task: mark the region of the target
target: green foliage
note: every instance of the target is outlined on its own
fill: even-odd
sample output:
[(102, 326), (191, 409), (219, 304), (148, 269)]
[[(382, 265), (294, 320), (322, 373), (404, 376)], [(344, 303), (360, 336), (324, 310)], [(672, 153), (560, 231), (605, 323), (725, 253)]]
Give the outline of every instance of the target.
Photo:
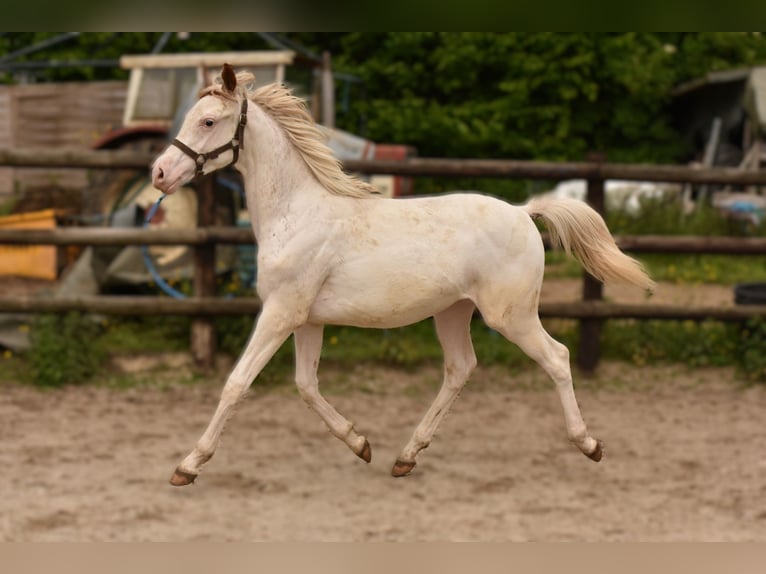
[(79, 384), (87, 381), (98, 372), (106, 355), (104, 349), (99, 340), (101, 328), (90, 319), (77, 312), (71, 312), (65, 315), (40, 315), (33, 324), (30, 332), (31, 346), (28, 354), (34, 383), (46, 387), (58, 387), (68, 384)]
[(766, 321), (758, 318), (748, 321), (744, 326), (713, 321), (644, 321), (624, 320), (607, 322), (603, 334), (602, 357), (628, 362), (639, 366), (662, 363), (682, 364), (692, 368), (735, 366), (743, 377), (754, 382), (766, 383)]
[(604, 331), (602, 352), (604, 357), (631, 362), (639, 366), (667, 362), (676, 362), (692, 367), (720, 366), (734, 364), (736, 355), (737, 337), (732, 335), (732, 326), (713, 321), (696, 322), (692, 321), (645, 321), (623, 320), (607, 322)]
[(686, 255), (664, 254), (645, 254), (638, 257), (646, 267), (653, 279), (687, 285), (713, 284), (728, 285), (750, 282), (766, 282), (766, 258), (755, 255), (748, 256), (740, 255), (736, 256), (709, 254), (692, 254)]
[(338, 326), (329, 326), (325, 328), (322, 362), (340, 364), (368, 361), (407, 368), (415, 366), (441, 357), (439, 344), (435, 334), (432, 321), (426, 320), (410, 326), (394, 329), (366, 329)]
[[(589, 151), (605, 151), (611, 161), (674, 162), (684, 159), (686, 146), (673, 127), (669, 106), (673, 87), (714, 70), (762, 64), (766, 61), (766, 40), (758, 33), (668, 33), (624, 32), (617, 33), (371, 32), (333, 33), (286, 33), (288, 40), (302, 44), (317, 53), (327, 50), (333, 55), (333, 69), (342, 74), (337, 81), (338, 126), (378, 141), (414, 145), (423, 157), (479, 157), (581, 160)], [(36, 60), (118, 59), (122, 54), (149, 53), (163, 35), (158, 32), (88, 32), (15, 61)], [(258, 34), (197, 32), (183, 37), (171, 33), (163, 52), (199, 52), (266, 49), (270, 48)], [(40, 82), (126, 78), (124, 69), (87, 67), (38, 69), (32, 72)], [(19, 32), (0, 35), (0, 51), (6, 54), (60, 36), (51, 32)], [(344, 81), (351, 75), (360, 81)]]
[(689, 153), (672, 123), (670, 108), (672, 89), (678, 84), (717, 69), (763, 64), (766, 59), (766, 41), (760, 34), (740, 33), (434, 33), (396, 33), (297, 34), (293, 36), (318, 51), (328, 49), (333, 53), (335, 68), (362, 78), (362, 85), (340, 85), (343, 97), (351, 89), (355, 98), (345, 112), (341, 107), (338, 116), (342, 127), (356, 132), (363, 126), (372, 140), (405, 143), (416, 146), (422, 156), (438, 157), (497, 157), (580, 160), (590, 151), (604, 151), (612, 161), (679, 162)]
[[(602, 358), (640, 366), (652, 364), (673, 363), (698, 368), (736, 365), (744, 378), (756, 382), (766, 382), (766, 320), (753, 320), (742, 326), (712, 321), (650, 321), (614, 320), (605, 323), (602, 339)], [(101, 370), (108, 353), (121, 353), (184, 350), (188, 343), (188, 324), (182, 328), (180, 322), (169, 328), (156, 321), (141, 325), (144, 319), (98, 325), (82, 315), (71, 313), (67, 315), (45, 315), (36, 320), (31, 332), (33, 345), (26, 357), (33, 383), (46, 388), (87, 382)], [(321, 363), (349, 367), (362, 363), (372, 363), (411, 369), (427, 364), (440, 364), (443, 358), (431, 319), (408, 327), (384, 330), (327, 326), (325, 332)], [(471, 323), (472, 338), (479, 363), (514, 368), (528, 367), (534, 364), (523, 352), (477, 318)], [(293, 379), (294, 354), (292, 341), (288, 339), (257, 379), (260, 388), (290, 384)], [(219, 318), (216, 325), (220, 332), (219, 350), (237, 357), (243, 349), (252, 326), (252, 318)], [(552, 336), (566, 345), (575, 358), (578, 346), (578, 330), (575, 321), (553, 321), (545, 325)], [(104, 379), (107, 384), (135, 386), (147, 382), (119, 376)], [(21, 378), (25, 369), (6, 356), (6, 366), (13, 363)], [(163, 340), (170, 343), (161, 348), (156, 344)]]
[(215, 322), (216, 330), (218, 334), (217, 347), (220, 351), (230, 355), (238, 355), (242, 350), (254, 326), (255, 318), (247, 316), (224, 316), (215, 318)]
[(754, 382), (766, 382), (766, 321), (762, 318), (754, 318), (747, 322), (743, 328), (739, 330), (737, 353), (738, 364), (745, 377)]
[(766, 57), (766, 46), (762, 34), (755, 32), (709, 32), (701, 33), (680, 33), (664, 35), (668, 42), (676, 48), (677, 64), (677, 76), (680, 81), (694, 79), (712, 71), (763, 64)]
[(116, 317), (104, 320), (101, 325), (102, 329), (101, 340), (102, 345), (111, 351), (119, 353), (144, 353), (188, 350), (189, 340), (190, 318), (182, 316), (150, 316), (136, 317)]
[(646, 198), (641, 201), (640, 212), (632, 213), (622, 209), (609, 210), (605, 219), (612, 233), (619, 235), (687, 235), (710, 236), (761, 236), (766, 230), (763, 225), (756, 226), (722, 215), (720, 211), (708, 204), (697, 205), (692, 213), (685, 213), (679, 200), (671, 193), (664, 198)]
[(0, 203), (0, 216), (10, 215), (10, 214), (14, 213), (14, 210), (19, 199), (15, 196), (13, 196), (1, 202)]
[(395, 33), (301, 34), (300, 39), (318, 49), (332, 49), (335, 68), (361, 77), (367, 100), (358, 99), (339, 120), (353, 132), (366, 120), (367, 134), (372, 140), (405, 143), (416, 146), (421, 155), (440, 157), (500, 157), (577, 160), (594, 150), (606, 151), (612, 161), (675, 162), (684, 154), (684, 145), (673, 127), (669, 107), (672, 88), (682, 81), (721, 66), (734, 67), (762, 62), (766, 56), (766, 42), (759, 36), (738, 34), (572, 33), (427, 33)]
[[(358, 363), (370, 362), (408, 369), (427, 363), (440, 363), (443, 357), (432, 320), (428, 319), (407, 327), (392, 329), (367, 329), (339, 326), (325, 326), (321, 359), (324, 364), (350, 365)], [(488, 328), (480, 319), (472, 323), (472, 335), (478, 359), (485, 364), (519, 365), (529, 360), (516, 347), (508, 343), (502, 336)], [(253, 324), (252, 319), (238, 318), (220, 318), (216, 323), (219, 333), (219, 350), (236, 356), (242, 351)], [(292, 368), (294, 358), (292, 342), (287, 341), (268, 365), (276, 364), (274, 370)]]

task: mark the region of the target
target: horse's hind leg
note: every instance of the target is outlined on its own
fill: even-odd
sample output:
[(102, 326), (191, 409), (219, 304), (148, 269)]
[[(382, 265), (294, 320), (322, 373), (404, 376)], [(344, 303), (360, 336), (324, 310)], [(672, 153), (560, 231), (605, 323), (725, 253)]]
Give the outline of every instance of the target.
[(326, 424), (333, 435), (340, 439), (358, 456), (369, 463), (371, 459), (371, 448), (366, 439), (355, 431), (353, 424), (337, 412), (335, 408), (320, 394), (317, 373), (322, 344), (323, 332), (323, 326), (319, 325), (306, 324), (296, 330), (294, 334), (296, 353), (296, 384), (301, 396), (311, 409), (315, 411)]
[[(555, 383), (563, 409), (569, 438), (584, 454), (595, 461), (599, 461), (603, 454), (601, 442), (592, 437), (588, 432), (575, 397), (567, 347), (553, 339), (544, 329), (536, 312), (520, 314), (512, 312), (496, 317), (489, 313), (484, 314), (485, 321), (492, 327), (500, 332), (508, 339), (519, 346), (523, 351), (540, 365)], [(523, 305), (518, 305), (512, 309), (530, 308)]]
[(438, 337), (444, 353), (444, 378), (441, 388), (434, 401), (416, 428), (411, 438), (400, 454), (392, 470), (392, 475), (396, 477), (404, 476), (410, 473), (416, 464), (415, 460), (417, 453), (429, 445), (438, 427), (456, 399), (476, 365), (476, 360), (470, 336), (470, 324), (475, 305), (470, 300), (461, 300), (434, 317)]

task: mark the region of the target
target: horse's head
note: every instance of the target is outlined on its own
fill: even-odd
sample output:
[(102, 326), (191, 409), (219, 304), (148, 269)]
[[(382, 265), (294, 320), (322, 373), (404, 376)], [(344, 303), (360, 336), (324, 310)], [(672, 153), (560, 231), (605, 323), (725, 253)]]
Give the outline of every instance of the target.
[(171, 144), (155, 161), (152, 168), (153, 185), (169, 195), (196, 176), (214, 171), (235, 163), (243, 146), (242, 142), (247, 116), (247, 96), (237, 94), (237, 77), (231, 65), (224, 64), (221, 75), (221, 84), (208, 88), (202, 92), (202, 96), (187, 114), (178, 135)]

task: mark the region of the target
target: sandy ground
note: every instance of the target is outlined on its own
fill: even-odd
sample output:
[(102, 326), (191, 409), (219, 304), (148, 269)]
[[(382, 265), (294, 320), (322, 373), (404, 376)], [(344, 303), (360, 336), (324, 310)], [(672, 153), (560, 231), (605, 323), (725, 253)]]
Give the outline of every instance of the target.
[(579, 380), (578, 398), (591, 431), (606, 442), (606, 456), (596, 465), (568, 444), (557, 396), (536, 367), (513, 373), (500, 369), (479, 369), (411, 476), (394, 480), (389, 474), (391, 464), (433, 396), (440, 373), (432, 367), (412, 373), (364, 366), (350, 373), (324, 370), (325, 395), (369, 437), (373, 450), (372, 464), (365, 464), (330, 435), (289, 386), (249, 395), (228, 427), (219, 450), (194, 485), (178, 489), (166, 484), (170, 474), (204, 427), (219, 395), (219, 381), (188, 385), (173, 383), (123, 390), (91, 386), (44, 392), (16, 384), (3, 384), (0, 394), (0, 424), (3, 495), (0, 499), (0, 541), (459, 541), (598, 541), (749, 541), (766, 539), (766, 388), (741, 386), (728, 369), (685, 372), (675, 367), (631, 369), (619, 364), (603, 364), (597, 378)]
[[(604, 363), (594, 378), (575, 377), (578, 399), (591, 431), (606, 443), (606, 455), (597, 465), (568, 443), (561, 409), (551, 384), (535, 365), (518, 371), (480, 366), (411, 476), (392, 479), (389, 468), (435, 394), (441, 376), (438, 367), (424, 367), (411, 372), (364, 365), (350, 371), (320, 369), (323, 392), (370, 439), (373, 461), (366, 465), (330, 434), (289, 385), (269, 390), (253, 389), (228, 426), (220, 449), (193, 486), (175, 489), (166, 482), (176, 465), (194, 444), (213, 412), (228, 365), (196, 385), (180, 383), (191, 370), (188, 355), (124, 358), (112, 368), (145, 372), (157, 381), (149, 386), (120, 389), (91, 385), (44, 392), (0, 377), (0, 485), (0, 541), (601, 541), (764, 541), (766, 532), (766, 387), (741, 384), (732, 369), (691, 370), (673, 366), (636, 368), (626, 364)], [(660, 299), (728, 304), (732, 289), (724, 287), (701, 294), (667, 285), (657, 291)], [(563, 300), (578, 296), (579, 282), (556, 281), (547, 283), (544, 298)]]
[(411, 373), (368, 367), (350, 372), (324, 371), (325, 393), (341, 412), (347, 414), (372, 443), (373, 461), (367, 466), (327, 432), (322, 422), (305, 407), (291, 386), (250, 394), (227, 429), (220, 449), (193, 486), (178, 489), (166, 484), (174, 467), (197, 439), (215, 405), (221, 385), (215, 382), (117, 390), (92, 386), (45, 392), (18, 385), (3, 385), (0, 395), (0, 424), (3, 495), (0, 499), (0, 541), (131, 541), (254, 540), (281, 541), (574, 540), (737, 541), (766, 539), (766, 388), (739, 386), (729, 369), (684, 372), (680, 367), (631, 370), (622, 365), (604, 364), (597, 378), (578, 381), (578, 398), (591, 430), (606, 443), (606, 457), (596, 465), (568, 444), (557, 396), (536, 368), (513, 374), (500, 369), (479, 369), (411, 476), (395, 480), (389, 474), (391, 464), (433, 396), (440, 375), (434, 367)]

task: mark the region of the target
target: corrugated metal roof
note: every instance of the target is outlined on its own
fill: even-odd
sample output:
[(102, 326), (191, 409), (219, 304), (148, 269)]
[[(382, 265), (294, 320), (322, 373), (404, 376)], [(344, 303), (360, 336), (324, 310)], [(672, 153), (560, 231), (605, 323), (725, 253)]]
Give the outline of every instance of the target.
[(753, 69), (750, 74), (746, 88), (744, 106), (753, 124), (757, 126), (757, 131), (761, 134), (766, 134), (766, 67), (759, 67)]
[(734, 69), (710, 72), (704, 76), (681, 84), (674, 89), (670, 94), (674, 97), (681, 96), (709, 85), (734, 82), (747, 80), (751, 72), (751, 68), (738, 68)]

